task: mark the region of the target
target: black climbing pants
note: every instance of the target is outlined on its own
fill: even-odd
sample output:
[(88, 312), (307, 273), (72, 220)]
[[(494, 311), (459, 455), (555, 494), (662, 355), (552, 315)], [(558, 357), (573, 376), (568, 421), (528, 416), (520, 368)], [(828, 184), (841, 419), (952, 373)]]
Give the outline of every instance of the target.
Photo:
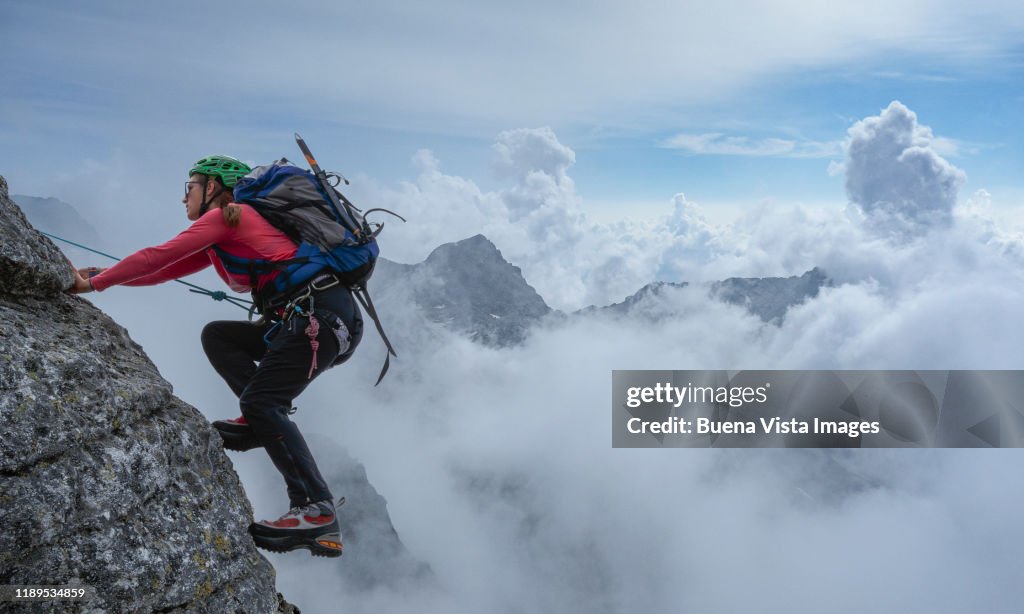
[[(336, 286), (313, 294), (312, 308), (319, 325), (315, 367), (310, 374), (314, 356), (310, 332), (310, 315), (296, 315), (284, 322), (262, 324), (234, 321), (215, 321), (207, 324), (202, 333), (202, 345), (212, 365), (239, 398), (241, 412), (285, 481), (291, 507), (333, 498), (299, 429), (289, 416), (293, 401), (314, 378), (331, 366), (348, 358), (361, 340), (362, 319), (351, 293), (344, 287)], [(349, 347), (339, 356), (339, 348), (346, 341), (339, 341), (335, 327), (339, 319), (347, 330)], [(305, 314), (310, 305), (303, 303)]]

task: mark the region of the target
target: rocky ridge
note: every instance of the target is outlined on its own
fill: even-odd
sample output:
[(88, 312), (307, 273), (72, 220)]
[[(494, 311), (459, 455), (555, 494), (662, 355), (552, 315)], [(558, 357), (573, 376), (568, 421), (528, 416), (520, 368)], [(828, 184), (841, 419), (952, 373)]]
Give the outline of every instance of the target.
[[(409, 317), (408, 311), (394, 309), (396, 305), (413, 305), (419, 317), (493, 347), (514, 346), (525, 340), (533, 328), (546, 319), (556, 322), (572, 317), (595, 315), (618, 317), (685, 317), (685, 313), (677, 313), (671, 305), (674, 293), (690, 286), (687, 282), (651, 282), (619, 302), (603, 306), (590, 306), (568, 314), (551, 308), (523, 276), (521, 269), (506, 261), (495, 245), (482, 234), (464, 240), (439, 246), (420, 264), (400, 264), (380, 258), (371, 285), (374, 296), (389, 324)], [(817, 296), (820, 290), (834, 283), (819, 267), (797, 277), (730, 278), (701, 286), (708, 299), (742, 306), (768, 324), (780, 325), (789, 309)]]
[(820, 269), (816, 267), (799, 276), (767, 278), (731, 278), (712, 284), (710, 292), (711, 296), (723, 301), (743, 306), (766, 322), (777, 324), (781, 324), (789, 308), (817, 296), (821, 288), (833, 286), (833, 281)]
[[(0, 178), (0, 495), (0, 585), (88, 585), (96, 588), (96, 597), (86, 602), (59, 602), (62, 612), (156, 611), (163, 612), (261, 612), (290, 611), (274, 591), (275, 570), (254, 547), (246, 529), (252, 515), (248, 500), (215, 434), (198, 411), (173, 396), (172, 389), (126, 331), (85, 300), (63, 293), (71, 283), (70, 268), (59, 250), (30, 226), (22, 212), (9, 198), (6, 181)], [(57, 602), (24, 603), (19, 611), (51, 611)]]

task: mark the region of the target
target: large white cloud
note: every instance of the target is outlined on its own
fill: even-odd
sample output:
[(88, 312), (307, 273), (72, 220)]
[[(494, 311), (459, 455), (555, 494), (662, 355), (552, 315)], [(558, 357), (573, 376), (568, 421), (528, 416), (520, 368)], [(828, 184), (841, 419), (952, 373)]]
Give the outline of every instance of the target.
[(540, 172), (561, 182), (571, 181), (567, 175), (567, 171), (576, 161), (575, 152), (560, 142), (551, 128), (545, 127), (538, 129), (520, 129), (505, 131), (499, 134), (493, 148), (496, 155), (492, 164), (500, 174), (523, 179), (536, 172)]
[(940, 156), (934, 148), (932, 131), (917, 122), (916, 114), (895, 100), (879, 116), (867, 118), (850, 127), (845, 166), (847, 192), (852, 202), (859, 206), (871, 228), (881, 234), (905, 238), (919, 235), (933, 228), (950, 226), (960, 187), (967, 178), (964, 173)]

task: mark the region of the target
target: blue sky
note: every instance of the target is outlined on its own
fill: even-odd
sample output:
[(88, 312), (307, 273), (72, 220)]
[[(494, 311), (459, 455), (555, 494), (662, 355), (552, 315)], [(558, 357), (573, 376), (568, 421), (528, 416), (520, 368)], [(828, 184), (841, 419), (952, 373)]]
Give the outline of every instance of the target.
[(577, 156), (570, 173), (585, 208), (597, 216), (666, 213), (676, 192), (713, 209), (718, 204), (738, 209), (757, 202), (843, 203), (843, 176), (828, 174), (829, 161), (842, 162), (841, 144), (850, 125), (900, 99), (948, 145), (945, 156), (968, 174), (962, 195), (985, 187), (998, 207), (1019, 204), (1024, 93), (1023, 9), (1011, 2), (984, 2), (965, 9), (955, 2), (861, 2), (846, 8), (804, 2), (636, 3), (628, 9), (610, 6), (582, 9), (574, 3), (432, 3), (429, 8), (389, 3), (298, 3), (279, 19), (279, 3), (147, 3), (97, 2), (71, 7), (64, 3), (3, 1), (0, 64), (7, 80), (0, 101), (0, 169), (18, 193), (70, 192), (53, 184), (53, 165), (89, 185), (100, 168), (116, 168), (158, 185), (175, 185), (192, 159), (215, 150), (255, 161), (296, 153), (289, 134), (302, 131), (324, 164), (390, 184), (415, 175), (409, 159), (422, 147), (433, 151), (446, 172), (469, 178), (485, 188), (501, 184), (491, 171), (491, 147), (501, 130), (548, 126)]

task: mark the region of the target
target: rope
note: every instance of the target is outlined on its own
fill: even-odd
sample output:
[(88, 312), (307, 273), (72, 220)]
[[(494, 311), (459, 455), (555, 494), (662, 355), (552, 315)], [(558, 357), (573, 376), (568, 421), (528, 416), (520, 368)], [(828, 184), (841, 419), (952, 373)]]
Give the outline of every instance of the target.
[[(227, 295), (224, 291), (211, 291), (200, 286), (179, 280), (172, 280), (178, 283), (184, 285), (190, 288), (190, 292), (206, 295), (218, 302), (225, 301), (246, 310), (251, 310), (252, 302)], [(42, 234), (50, 238), (64, 242), (96, 254), (118, 261), (122, 260), (117, 257), (69, 240), (43, 231), (38, 231)]]

